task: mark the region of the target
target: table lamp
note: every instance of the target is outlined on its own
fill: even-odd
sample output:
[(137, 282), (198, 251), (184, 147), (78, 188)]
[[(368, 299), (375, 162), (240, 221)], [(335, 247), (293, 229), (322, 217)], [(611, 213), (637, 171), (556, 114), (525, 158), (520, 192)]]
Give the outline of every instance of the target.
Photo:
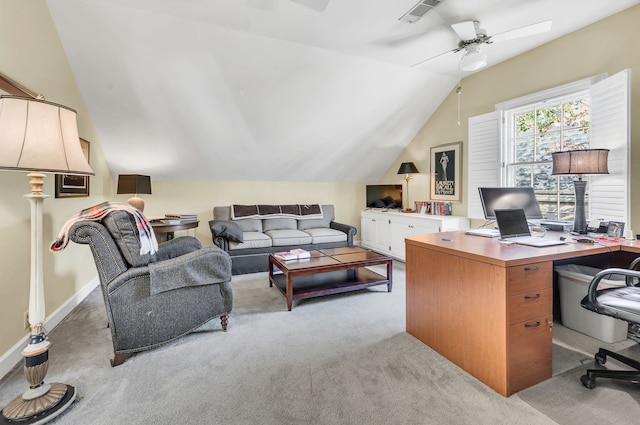
[(397, 174), (405, 174), (405, 178), (407, 186), (406, 196), (407, 208), (402, 210), (402, 212), (415, 212), (415, 210), (409, 207), (410, 203), (409, 194), (409, 181), (414, 177), (409, 174), (414, 174), (419, 172), (417, 168), (413, 162), (403, 162), (400, 167)]
[(150, 176), (131, 174), (120, 174), (118, 178), (117, 194), (135, 194), (127, 202), (142, 212), (144, 211), (144, 200), (137, 195), (140, 194), (151, 194)]
[(552, 175), (566, 175), (570, 174), (577, 175), (578, 179), (574, 180), (575, 202), (574, 225), (574, 232), (582, 234), (587, 233), (587, 224), (585, 214), (585, 201), (586, 181), (582, 180), (583, 175), (590, 174), (608, 174), (608, 149), (588, 149), (584, 150), (575, 150), (551, 153), (553, 166), (552, 171)]
[(43, 200), (49, 196), (42, 193), (45, 173), (81, 175), (86, 176), (94, 174), (83, 154), (79, 140), (75, 111), (64, 106), (38, 99), (12, 96), (0, 96), (0, 169), (29, 172), (31, 192), (24, 196), (30, 201), (31, 221), (31, 259), (29, 305), (30, 341), (22, 353), (24, 357), (24, 374), (31, 387), (7, 404), (2, 411), (2, 423), (44, 423), (58, 416), (75, 400), (76, 390), (72, 385), (44, 382), (48, 367), (49, 338), (44, 328), (45, 310), (43, 275), (42, 235), (43, 219)]

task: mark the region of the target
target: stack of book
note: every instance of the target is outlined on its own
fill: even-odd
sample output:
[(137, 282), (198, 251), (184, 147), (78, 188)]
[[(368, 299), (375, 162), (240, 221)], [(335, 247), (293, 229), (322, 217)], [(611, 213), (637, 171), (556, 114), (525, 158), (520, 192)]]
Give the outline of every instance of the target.
[(272, 254), (278, 259), (286, 261), (293, 260), (307, 259), (311, 257), (310, 252), (302, 249), (294, 249), (289, 251), (279, 252)]
[(165, 218), (161, 219), (160, 218), (160, 222), (172, 225), (179, 224), (190, 221), (194, 221), (198, 219), (197, 215), (189, 214), (165, 214)]

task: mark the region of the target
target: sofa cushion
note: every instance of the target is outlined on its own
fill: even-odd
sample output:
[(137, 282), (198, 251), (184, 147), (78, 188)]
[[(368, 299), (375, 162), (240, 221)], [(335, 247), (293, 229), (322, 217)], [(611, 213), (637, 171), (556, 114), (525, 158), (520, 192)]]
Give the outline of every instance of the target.
[(341, 231), (335, 229), (327, 228), (317, 228), (313, 229), (306, 229), (304, 232), (309, 234), (312, 238), (312, 244), (339, 242), (347, 241), (347, 234)]
[(103, 225), (108, 229), (126, 261), (133, 267), (145, 266), (156, 260), (154, 255), (145, 254), (143, 255), (140, 254), (141, 247), (139, 235), (134, 216), (123, 210), (117, 210), (109, 213), (101, 220)]
[(297, 220), (293, 218), (272, 218), (268, 219), (263, 219), (263, 223), (262, 227), (264, 232), (272, 230), (281, 230), (290, 229), (294, 230), (297, 229)]
[(312, 241), (312, 236), (307, 233), (298, 230), (290, 229), (284, 230), (272, 230), (265, 232), (272, 240), (272, 246), (299, 245), (306, 244), (310, 244)]
[(243, 220), (232, 221), (237, 224), (243, 232), (263, 232), (262, 223), (262, 219), (245, 219)]
[(323, 215), (322, 218), (312, 219), (298, 220), (298, 230), (303, 230), (317, 228), (329, 228), (331, 223), (335, 218), (335, 213), (333, 205), (322, 205), (322, 211)]
[(230, 251), (242, 249), (259, 248), (267, 248), (272, 246), (272, 239), (267, 235), (261, 232), (243, 232), (243, 241), (242, 243), (230, 241), (229, 244), (229, 249)]

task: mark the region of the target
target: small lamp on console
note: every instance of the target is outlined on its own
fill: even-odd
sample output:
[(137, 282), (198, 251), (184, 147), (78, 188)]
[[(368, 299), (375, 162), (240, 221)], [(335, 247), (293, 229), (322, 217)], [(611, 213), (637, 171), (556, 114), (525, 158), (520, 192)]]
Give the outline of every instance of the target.
[(44, 328), (45, 310), (43, 275), (43, 202), (47, 196), (43, 191), (45, 173), (64, 174), (87, 176), (94, 174), (83, 154), (79, 139), (75, 111), (64, 106), (38, 99), (10, 96), (0, 96), (0, 169), (29, 172), (31, 192), (24, 197), (30, 201), (31, 221), (31, 257), (29, 303), (29, 321), (31, 332), (29, 343), (22, 352), (24, 359), (24, 374), (31, 387), (4, 407), (0, 416), (0, 423), (31, 424), (42, 424), (58, 416), (75, 400), (76, 390), (73, 386), (60, 383), (45, 383), (44, 379), (49, 365), (48, 356), (50, 341)]
[(402, 210), (404, 212), (413, 212), (416, 210), (409, 208), (410, 204), (409, 193), (409, 181), (414, 177), (410, 175), (413, 174), (419, 173), (417, 168), (413, 162), (403, 162), (400, 167), (397, 174), (405, 174), (405, 178), (407, 186), (406, 195), (407, 208)]
[(608, 174), (608, 156), (609, 150), (605, 149), (588, 149), (584, 150), (577, 150), (558, 152), (552, 153), (553, 175), (577, 175), (578, 179), (574, 180), (575, 200), (574, 227), (574, 232), (582, 234), (587, 233), (587, 225), (585, 213), (585, 201), (586, 181), (582, 180), (583, 175), (590, 174)]
[(132, 198), (128, 199), (128, 203), (142, 212), (144, 211), (144, 200), (137, 195), (140, 194), (151, 194), (150, 176), (131, 174), (120, 174), (118, 178), (117, 194), (135, 194)]

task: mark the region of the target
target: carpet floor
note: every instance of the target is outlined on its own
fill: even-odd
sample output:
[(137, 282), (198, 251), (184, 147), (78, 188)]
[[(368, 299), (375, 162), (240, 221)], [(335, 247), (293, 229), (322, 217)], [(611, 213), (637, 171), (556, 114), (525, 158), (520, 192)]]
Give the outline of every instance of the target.
[[(269, 287), (266, 272), (233, 278), (234, 306), (227, 333), (222, 331), (218, 320), (213, 320), (197, 332), (156, 349), (132, 356), (122, 365), (112, 369), (109, 364), (112, 347), (100, 290), (95, 290), (49, 335), (52, 342), (47, 382), (62, 382), (76, 386), (79, 395), (72, 407), (55, 420), (54, 424), (243, 424), (277, 425), (288, 424), (507, 424), (540, 425), (582, 423), (561, 421), (536, 401), (524, 401), (518, 394), (505, 399), (405, 332), (405, 272), (403, 263), (394, 263), (394, 285), (391, 294), (382, 286), (355, 292), (294, 302), (293, 311), (287, 311), (284, 297), (274, 288)], [(19, 366), (0, 382), (0, 406), (4, 405), (27, 388)], [(564, 347), (553, 352), (564, 360), (553, 363), (562, 366), (561, 377), (585, 359), (585, 352), (574, 353)], [(596, 392), (585, 393), (579, 382), (569, 382), (564, 390), (579, 405), (587, 404)], [(612, 411), (611, 423), (623, 424)]]

